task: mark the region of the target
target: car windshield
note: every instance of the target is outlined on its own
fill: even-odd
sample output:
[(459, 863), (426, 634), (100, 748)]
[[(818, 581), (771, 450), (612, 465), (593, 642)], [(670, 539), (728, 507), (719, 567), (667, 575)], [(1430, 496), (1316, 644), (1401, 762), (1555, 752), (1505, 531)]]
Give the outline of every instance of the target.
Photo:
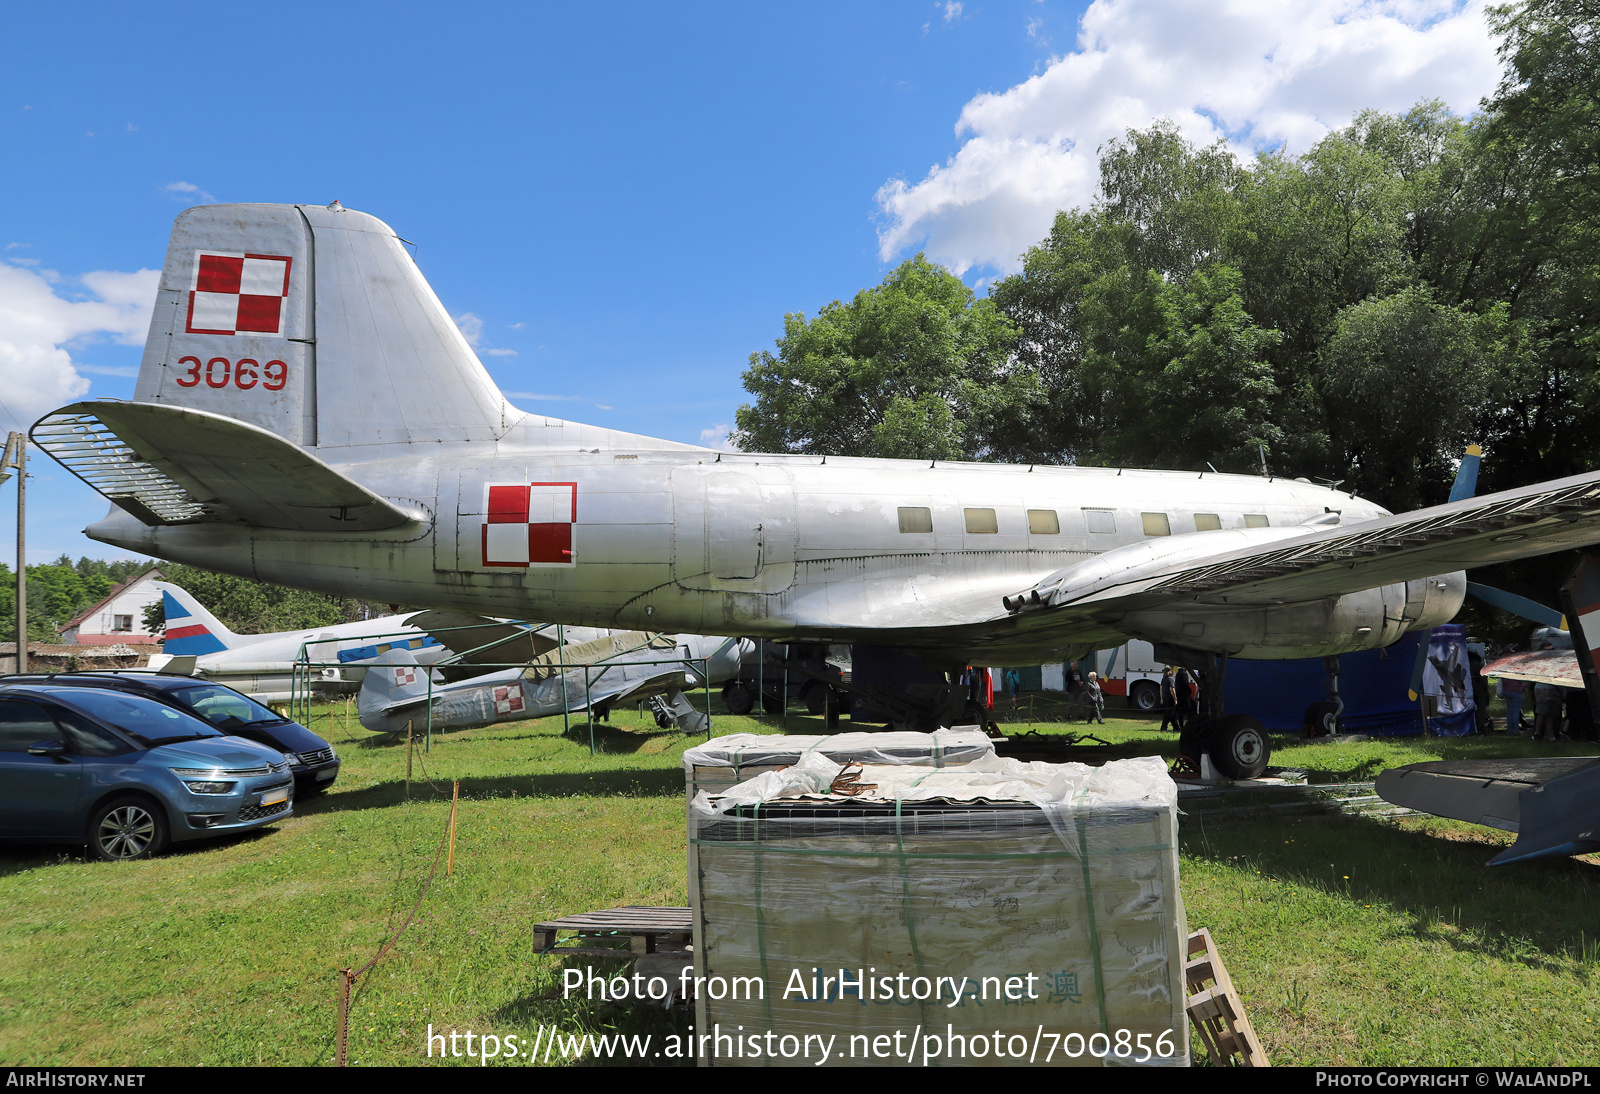
[(271, 710), (240, 693), (229, 688), (218, 686), (201, 686), (178, 689), (172, 693), (174, 698), (214, 726), (224, 729), (249, 725), (280, 723), (286, 720)]
[(148, 746), (184, 741), (224, 736), (205, 722), (170, 706), (142, 697), (104, 689), (84, 687), (55, 692), (58, 697), (80, 710), (131, 735)]

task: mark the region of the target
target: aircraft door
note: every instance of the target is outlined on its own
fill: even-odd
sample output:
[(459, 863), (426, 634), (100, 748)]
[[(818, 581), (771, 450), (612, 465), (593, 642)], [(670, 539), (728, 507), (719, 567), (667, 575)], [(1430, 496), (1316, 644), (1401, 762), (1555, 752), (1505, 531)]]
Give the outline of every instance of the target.
[(681, 586), (704, 589), (721, 588), (727, 581), (746, 581), (758, 577), (762, 563), (762, 501), (760, 488), (752, 476), (736, 471), (724, 471), (699, 465), (675, 468), (672, 475), (673, 513), (673, 577)]

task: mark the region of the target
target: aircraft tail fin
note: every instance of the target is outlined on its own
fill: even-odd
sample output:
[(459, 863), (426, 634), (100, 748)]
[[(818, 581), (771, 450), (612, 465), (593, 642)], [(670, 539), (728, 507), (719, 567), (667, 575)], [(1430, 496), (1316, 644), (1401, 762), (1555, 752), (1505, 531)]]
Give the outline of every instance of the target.
[(166, 626), (163, 653), (169, 656), (197, 656), (220, 652), (248, 644), (256, 636), (240, 636), (231, 631), (187, 591), (178, 586), (163, 582), (152, 582), (153, 586), (161, 591)]
[(392, 648), (368, 664), (357, 702), (359, 720), (365, 729), (375, 732), (404, 731), (409, 708), (415, 704), (420, 713), (429, 693), (429, 669), (420, 665), (409, 649)]
[(375, 217), (334, 206), (253, 204), (202, 206), (183, 211), (174, 224), (134, 399), (202, 410), (254, 424), (303, 447), (332, 448), (417, 440), (495, 440), (524, 415), (508, 404), (394, 232)]

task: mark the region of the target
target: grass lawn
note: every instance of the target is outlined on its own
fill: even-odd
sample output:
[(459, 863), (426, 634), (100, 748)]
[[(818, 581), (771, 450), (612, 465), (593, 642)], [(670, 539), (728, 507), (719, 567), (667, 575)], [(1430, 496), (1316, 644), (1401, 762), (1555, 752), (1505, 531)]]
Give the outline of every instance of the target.
[[(0, 1065), (327, 1064), (333, 1056), (337, 969), (365, 964), (412, 909), (448, 820), (450, 780), (463, 780), (454, 875), (439, 874), (415, 924), (356, 988), (349, 1039), (353, 1063), (425, 1064), (427, 1026), (526, 1037), (553, 1023), (565, 1032), (682, 1031), (688, 1017), (561, 1001), (559, 963), (537, 955), (533, 924), (550, 917), (628, 904), (685, 904), (682, 750), (693, 742), (632, 712), (617, 712), (590, 757), (586, 722), (565, 738), (559, 718), (442, 735), (417, 765), (410, 801), (405, 794), (406, 749), (348, 725), (343, 706), (318, 708), (312, 728), (337, 744), (345, 766), (332, 792), (297, 804), (294, 818), (242, 839), (186, 846), (156, 861), (114, 865), (85, 862), (78, 851), (25, 845), (0, 848)], [(1600, 1063), (1600, 863), (1578, 858), (1487, 870), (1482, 865), (1509, 837), (1456, 822), (1312, 815), (1217, 822), (1198, 815), (1181, 819), (1183, 895), (1191, 927), (1210, 926), (1274, 1064)], [(1273, 763), (1306, 770), (1314, 782), (1370, 779), (1383, 767), (1442, 757), (1530, 754), (1535, 745), (1501, 737), (1312, 745), (1282, 742)], [(1149, 720), (1112, 717), (1097, 735), (1172, 755), (1176, 740)], [(1005, 729), (1061, 732), (1060, 711), (1036, 700), (1033, 711), (1000, 712)], [(717, 715), (716, 733), (774, 730), (754, 719)], [(821, 732), (820, 720), (789, 714), (792, 732)]]

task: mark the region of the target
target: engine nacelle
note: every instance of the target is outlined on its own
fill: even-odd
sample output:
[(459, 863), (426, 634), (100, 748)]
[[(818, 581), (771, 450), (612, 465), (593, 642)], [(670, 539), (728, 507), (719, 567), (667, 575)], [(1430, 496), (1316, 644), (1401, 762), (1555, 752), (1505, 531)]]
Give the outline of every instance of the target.
[(1335, 655), (1391, 645), (1408, 630), (1430, 628), (1448, 621), (1458, 612), (1465, 595), (1465, 572), (1455, 572), (1308, 602), (1233, 608), (1194, 605), (1129, 613), (1115, 624), (1126, 633), (1155, 642), (1233, 655), (1245, 659), (1288, 659)]
[[(1465, 597), (1466, 575), (1460, 571), (1305, 602), (1233, 607), (1190, 603), (1132, 611), (1118, 618), (1102, 620), (1126, 634), (1154, 642), (1254, 659), (1287, 659), (1333, 655), (1390, 645), (1409, 629), (1429, 628), (1449, 621), (1459, 610)], [(1304, 525), (1194, 533), (1148, 540), (1115, 549), (1052, 575), (1032, 589), (1004, 600), (1012, 612), (1024, 612), (1077, 601), (1101, 591), (1168, 571), (1190, 560), (1199, 561), (1237, 547), (1255, 547), (1304, 534), (1311, 529)]]

